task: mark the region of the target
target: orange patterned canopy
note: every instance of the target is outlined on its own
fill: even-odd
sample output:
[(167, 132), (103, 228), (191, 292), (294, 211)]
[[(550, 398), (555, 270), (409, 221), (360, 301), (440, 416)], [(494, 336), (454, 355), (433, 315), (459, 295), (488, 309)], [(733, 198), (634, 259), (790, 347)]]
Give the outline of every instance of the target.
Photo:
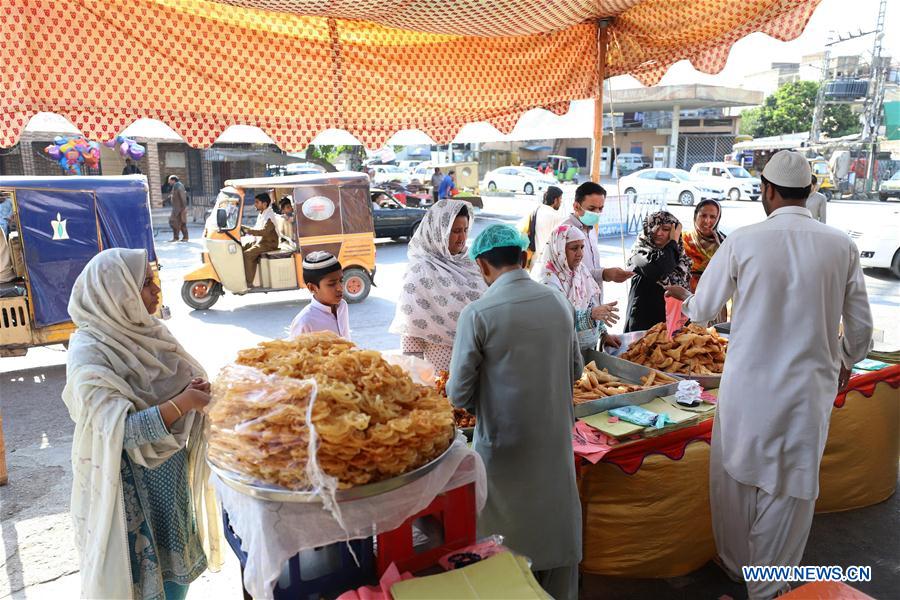
[[(757, 30), (786, 41), (800, 34), (819, 0), (353, 0), (0, 0), (0, 146), (14, 145), (31, 116), (43, 110), (63, 115), (91, 139), (110, 139), (139, 117), (156, 118), (168, 124), (193, 146), (209, 146), (229, 125), (242, 124), (259, 126), (285, 151), (303, 150), (322, 129), (345, 129), (369, 147), (378, 147), (399, 129), (420, 129), (439, 143), (448, 143), (465, 123), (487, 121), (507, 134), (523, 112), (540, 106), (562, 115), (571, 100), (596, 97), (601, 78), (630, 73), (647, 85), (657, 82), (671, 64), (687, 58), (702, 72), (721, 71), (733, 42)], [(605, 69), (599, 65), (598, 19), (612, 17)]]

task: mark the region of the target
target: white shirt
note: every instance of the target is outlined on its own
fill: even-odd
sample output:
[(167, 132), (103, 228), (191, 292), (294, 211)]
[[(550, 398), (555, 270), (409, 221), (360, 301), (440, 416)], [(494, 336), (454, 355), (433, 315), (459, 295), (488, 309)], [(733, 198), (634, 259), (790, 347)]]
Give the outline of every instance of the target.
[(806, 207), (810, 212), (813, 218), (822, 223), (826, 223), (827, 198), (819, 192), (815, 192), (809, 196), (806, 202)]
[(351, 340), (348, 303), (342, 299), (337, 308), (337, 317), (332, 311), (331, 307), (325, 305), (313, 298), (310, 303), (295, 317), (290, 326), (289, 336), (290, 340), (301, 334), (325, 331), (331, 331), (349, 341)]
[(537, 209), (537, 214), (535, 220), (535, 256), (540, 257), (553, 231), (565, 220), (568, 215), (563, 211), (554, 209), (550, 206), (542, 204)]
[[(746, 485), (758, 487), (773, 495), (785, 495), (811, 501), (818, 496), (818, 474), (837, 386), (840, 363), (849, 367), (865, 357), (871, 345), (873, 326), (858, 250), (848, 235), (813, 220), (807, 208), (787, 207), (774, 211), (766, 221), (739, 229), (726, 239), (701, 277), (695, 294), (684, 302), (683, 313), (696, 322), (711, 321), (729, 298), (733, 298), (731, 335), (719, 396), (717, 423), (722, 442), (724, 467), (731, 477)], [(843, 319), (843, 338), (838, 333)]]

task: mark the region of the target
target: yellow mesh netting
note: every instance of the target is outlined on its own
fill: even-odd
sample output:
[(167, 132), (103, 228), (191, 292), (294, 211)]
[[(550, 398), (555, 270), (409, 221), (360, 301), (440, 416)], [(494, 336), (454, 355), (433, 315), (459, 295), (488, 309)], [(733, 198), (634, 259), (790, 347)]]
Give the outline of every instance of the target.
[[(541, 106), (562, 115), (571, 100), (596, 96), (600, 77), (631, 73), (647, 85), (656, 82), (673, 62), (688, 58), (702, 72), (720, 71), (733, 42), (758, 30), (783, 40), (798, 36), (819, 0), (491, 0), (370, 0), (364, 3), (341, 0), (91, 0), (0, 0), (0, 90), (0, 146), (14, 145), (31, 116), (42, 110), (62, 114), (90, 138), (108, 140), (140, 116), (163, 120), (194, 146), (208, 146), (232, 124), (257, 125), (286, 151), (301, 150), (324, 128), (346, 129), (369, 147), (380, 146), (399, 129), (421, 129), (439, 143), (448, 143), (465, 123), (485, 121), (508, 133), (524, 111)], [(614, 16), (605, 72), (598, 65), (597, 18)]]

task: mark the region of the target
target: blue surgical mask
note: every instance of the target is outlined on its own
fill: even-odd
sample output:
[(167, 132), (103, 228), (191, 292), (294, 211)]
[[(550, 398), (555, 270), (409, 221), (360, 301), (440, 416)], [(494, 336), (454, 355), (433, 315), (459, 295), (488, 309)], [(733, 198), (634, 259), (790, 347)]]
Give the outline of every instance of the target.
[(600, 213), (586, 211), (584, 214), (578, 217), (583, 224), (588, 227), (594, 227), (599, 223), (600, 217)]

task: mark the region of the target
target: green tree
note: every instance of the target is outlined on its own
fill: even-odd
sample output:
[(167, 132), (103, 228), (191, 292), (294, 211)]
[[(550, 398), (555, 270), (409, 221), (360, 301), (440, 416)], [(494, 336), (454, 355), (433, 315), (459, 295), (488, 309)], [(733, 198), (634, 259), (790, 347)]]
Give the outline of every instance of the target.
[[(810, 81), (802, 81), (784, 84), (773, 94), (767, 97), (762, 106), (743, 111), (740, 133), (756, 137), (763, 137), (805, 132), (811, 129), (819, 83)], [(860, 123), (849, 104), (830, 104), (825, 107), (821, 130), (824, 135), (830, 137), (839, 137), (860, 131)]]

